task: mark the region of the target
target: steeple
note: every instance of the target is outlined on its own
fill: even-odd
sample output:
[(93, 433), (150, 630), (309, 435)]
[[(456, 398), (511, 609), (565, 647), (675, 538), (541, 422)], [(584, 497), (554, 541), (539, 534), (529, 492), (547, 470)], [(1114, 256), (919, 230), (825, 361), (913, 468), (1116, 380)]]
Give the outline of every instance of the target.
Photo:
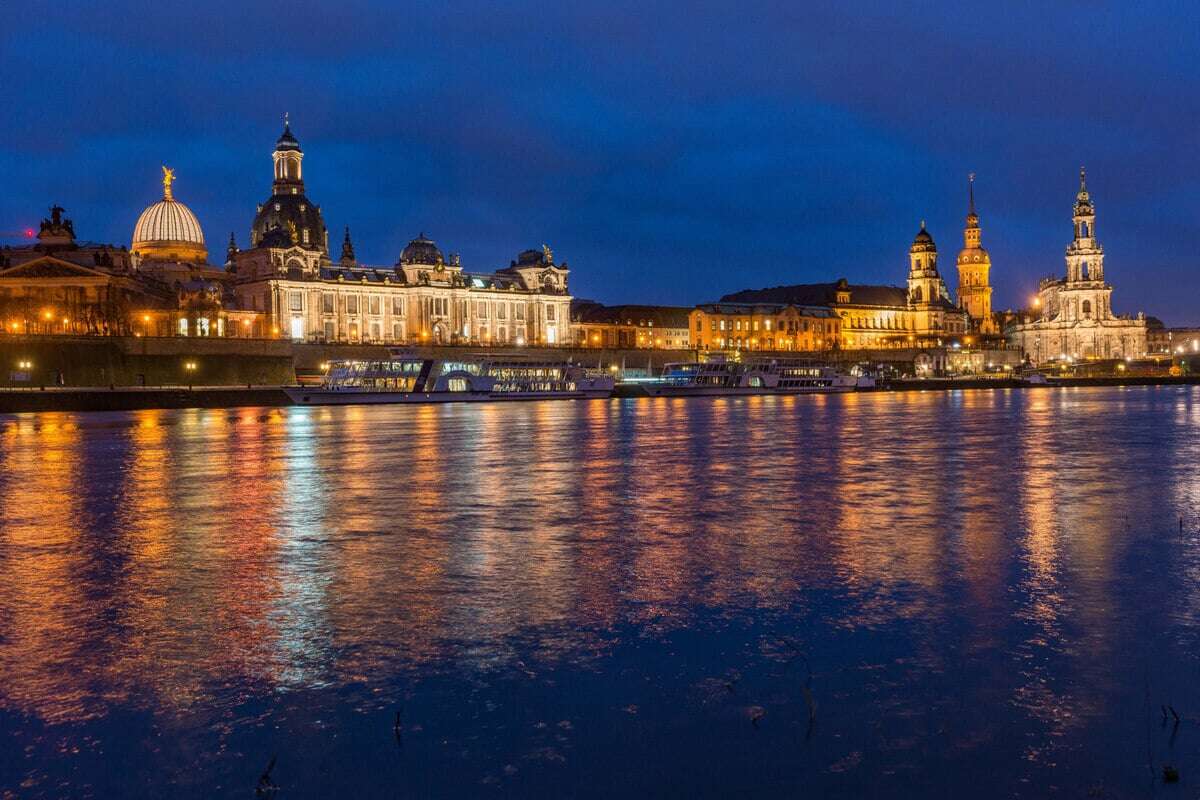
[(350, 235), (349, 227), (345, 226), (344, 240), (343, 240), (341, 256), (341, 263), (344, 265), (351, 265), (355, 263), (355, 255)]
[(290, 129), (289, 115), (286, 111), (283, 116), (284, 128), (282, 133), (276, 143), (276, 150), (290, 150), (301, 151), (298, 140), (297, 141)]
[(1086, 173), (1085, 169), (1082, 165), (1080, 168), (1080, 187), (1078, 192), (1074, 209), (1075, 216), (1079, 217), (1082, 216), (1094, 215), (1094, 210), (1086, 184)]
[(969, 205), (964, 232), (964, 244), (966, 248), (972, 249), (980, 247), (980, 238), (979, 217), (976, 210), (973, 188), (976, 173), (969, 173), (968, 178), (968, 185)]
[(232, 265), (236, 256), (239, 251), (236, 242), (234, 233), (231, 231), (227, 248), (227, 256), (226, 265)]
[(1067, 282), (1092, 281), (1103, 281), (1103, 249), (1096, 240), (1095, 221), (1095, 209), (1087, 189), (1085, 169), (1080, 167), (1080, 186), (1073, 209), (1073, 222), (1074, 234), (1073, 239), (1067, 250)]
[(272, 155), (274, 166), (273, 194), (304, 194), (304, 186), (302, 178), (302, 164), (303, 154), (298, 141), (290, 130), (290, 123), (285, 112), (284, 119), (284, 129), (277, 141)]
[(989, 334), (997, 332), (991, 311), (990, 256), (981, 245), (981, 232), (973, 189), (975, 174), (968, 174), (968, 212), (964, 229), (964, 247), (957, 256), (958, 283), (957, 292), (957, 305), (969, 314), (971, 330)]

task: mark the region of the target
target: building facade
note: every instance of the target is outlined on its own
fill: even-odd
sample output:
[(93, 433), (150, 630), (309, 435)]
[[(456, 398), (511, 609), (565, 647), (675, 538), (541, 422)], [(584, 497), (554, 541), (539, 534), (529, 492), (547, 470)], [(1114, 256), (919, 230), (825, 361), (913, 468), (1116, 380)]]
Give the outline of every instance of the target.
[(693, 310), (685, 307), (637, 305), (604, 306), (597, 303), (576, 301), (572, 308), (573, 327), (577, 343), (582, 347), (681, 349), (693, 347), (689, 327), (689, 315)]
[(721, 302), (697, 306), (690, 314), (690, 324), (693, 346), (704, 349), (785, 351), (820, 351), (836, 348), (839, 339), (840, 321), (837, 315), (828, 307), (765, 303), (749, 304)]
[(333, 262), (329, 256), (327, 230), (320, 207), (308, 200), (302, 176), (302, 149), (287, 125), (272, 156), (274, 173), (271, 196), (260, 206), (251, 227), (250, 248), (239, 251), (231, 241), (227, 267), (239, 307), (265, 315), (272, 333), (300, 341), (504, 345), (551, 345), (572, 343), (567, 263), (556, 263), (549, 247), (521, 252), (506, 268), (486, 273), (465, 271), (457, 254), (446, 257), (436, 244), (422, 233), (405, 247), (393, 267), (373, 267), (357, 263), (348, 228), (343, 240), (340, 260)]
[(1066, 251), (1066, 278), (1049, 278), (1041, 281), (1036, 302), (1037, 315), (1011, 327), (1007, 333), (1010, 340), (1035, 364), (1058, 360), (1138, 358), (1147, 353), (1147, 328), (1144, 316), (1140, 312), (1136, 318), (1115, 315), (1111, 306), (1112, 286), (1104, 281), (1104, 252), (1096, 237), (1095, 210), (1086, 186), (1086, 173), (1080, 169), (1080, 186), (1073, 209), (1073, 238)]
[(938, 268), (936, 246), (923, 221), (910, 249), (907, 287), (851, 284), (844, 278), (832, 283), (804, 284), (756, 290), (744, 290), (721, 298), (720, 303), (749, 304), (772, 304), (829, 309), (838, 319), (836, 346), (843, 349), (866, 349), (948, 345), (951, 338), (963, 338), (969, 331), (967, 312), (950, 301), (950, 296)]

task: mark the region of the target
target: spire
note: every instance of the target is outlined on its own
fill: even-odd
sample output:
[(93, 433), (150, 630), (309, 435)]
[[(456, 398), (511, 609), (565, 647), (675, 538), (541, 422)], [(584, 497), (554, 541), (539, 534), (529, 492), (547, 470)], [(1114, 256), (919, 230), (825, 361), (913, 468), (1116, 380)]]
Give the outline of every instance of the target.
[(161, 167), (163, 175), (162, 181), (165, 200), (169, 201), (173, 200), (172, 184), (175, 179), (175, 171), (164, 165)]
[(968, 176), (969, 190), (969, 217), (977, 217), (975, 205), (975, 201), (973, 191), (973, 186), (975, 178), (975, 173), (971, 172)]
[(236, 243), (235, 234), (231, 231), (227, 248), (227, 259), (226, 264), (232, 264), (236, 255), (239, 251)]
[(1080, 187), (1078, 192), (1074, 209), (1076, 216), (1085, 216), (1094, 214), (1094, 211), (1086, 184), (1086, 173), (1085, 169), (1082, 165), (1080, 168)]
[(341, 260), (342, 264), (353, 264), (355, 261), (355, 256), (348, 226), (346, 226), (342, 245)]
[(284, 127), (283, 131), (277, 141), (276, 146), (276, 151), (291, 150), (301, 151), (298, 141), (290, 130), (290, 122), (288, 113), (286, 111), (283, 116)]

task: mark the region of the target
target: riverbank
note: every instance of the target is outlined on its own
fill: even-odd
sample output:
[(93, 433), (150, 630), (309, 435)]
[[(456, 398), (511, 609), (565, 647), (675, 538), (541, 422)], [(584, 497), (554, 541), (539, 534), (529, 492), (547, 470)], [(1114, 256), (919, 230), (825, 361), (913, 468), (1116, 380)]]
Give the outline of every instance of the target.
[(989, 378), (954, 378), (898, 379), (889, 381), (886, 385), (877, 388), (881, 391), (937, 391), (973, 389), (1038, 388), (1096, 386), (1200, 385), (1200, 375), (1176, 376), (1159, 376), (1131, 375), (1126, 376), (1070, 377), (1050, 377), (1044, 384), (1030, 384), (1014, 378), (993, 379)]
[[(229, 408), (249, 406), (281, 407), (292, 404), (281, 386), (230, 387), (226, 386), (167, 386), (163, 387), (114, 387), (19, 389), (0, 389), (0, 414), (49, 411), (121, 411), (147, 409), (205, 408)], [(1030, 385), (1014, 379), (963, 378), (949, 379), (910, 379), (894, 380), (872, 391), (938, 391), (990, 389), (1039, 389), (1059, 387), (1171, 385), (1200, 385), (1200, 375), (1175, 377), (1154, 376), (1050, 378), (1047, 384)]]
[(169, 387), (61, 388), (0, 390), (0, 413), (12, 413), (50, 411), (66, 412), (85, 411), (122, 411), (148, 409), (206, 408), (229, 408), (247, 406), (286, 406), (291, 402), (280, 386), (239, 387), (211, 386), (189, 388), (185, 386)]

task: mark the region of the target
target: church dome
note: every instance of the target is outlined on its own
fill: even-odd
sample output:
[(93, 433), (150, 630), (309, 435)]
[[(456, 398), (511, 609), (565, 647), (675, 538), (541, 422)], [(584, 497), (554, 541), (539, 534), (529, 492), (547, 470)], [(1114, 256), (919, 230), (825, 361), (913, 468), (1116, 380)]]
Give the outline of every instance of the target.
[(423, 232), (417, 238), (411, 241), (402, 251), (399, 261), (399, 265), (429, 265), (433, 266), (445, 264), (443, 254), (433, 241), (427, 238)]
[(922, 221), (921, 227), (915, 238), (910, 250), (911, 253), (924, 252), (936, 252), (936, 246), (931, 236), (926, 230), (924, 221)]
[(171, 185), (174, 180), (174, 171), (163, 167), (164, 198), (144, 209), (134, 226), (131, 251), (144, 259), (206, 262), (207, 256), (202, 229), (194, 213), (184, 204), (174, 199)]

